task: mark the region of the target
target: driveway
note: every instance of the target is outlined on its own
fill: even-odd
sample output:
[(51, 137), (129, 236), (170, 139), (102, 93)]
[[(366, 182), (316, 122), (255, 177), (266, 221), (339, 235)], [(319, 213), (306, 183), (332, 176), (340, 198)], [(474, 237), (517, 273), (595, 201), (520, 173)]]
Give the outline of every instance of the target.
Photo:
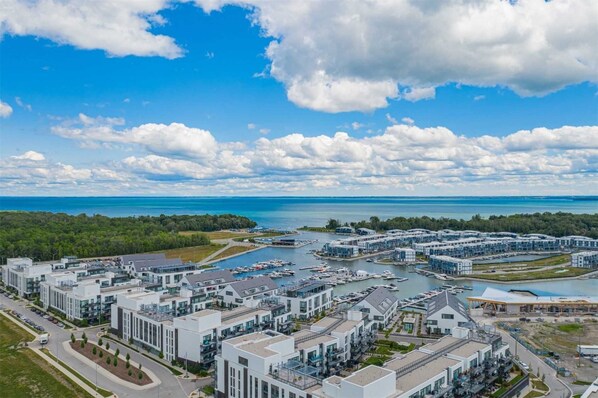
[[(133, 390), (112, 382), (81, 361), (67, 353), (62, 346), (62, 342), (69, 340), (72, 330), (62, 329), (25, 307), (26, 303), (22, 301), (14, 301), (0, 294), (0, 303), (6, 308), (11, 309), (25, 315), (37, 324), (43, 326), (50, 336), (47, 347), (53, 355), (81, 374), (100, 387), (114, 392), (119, 398), (156, 397), (186, 398), (196, 388), (195, 381), (182, 380), (174, 376), (168, 369), (120, 344), (110, 341), (111, 347), (119, 347), (122, 354), (130, 353), (132, 359), (153, 372), (160, 379), (161, 384), (151, 389), (140, 391)], [(90, 341), (97, 342), (96, 333), (97, 328), (85, 332)], [(83, 331), (76, 331), (75, 335), (79, 338)]]

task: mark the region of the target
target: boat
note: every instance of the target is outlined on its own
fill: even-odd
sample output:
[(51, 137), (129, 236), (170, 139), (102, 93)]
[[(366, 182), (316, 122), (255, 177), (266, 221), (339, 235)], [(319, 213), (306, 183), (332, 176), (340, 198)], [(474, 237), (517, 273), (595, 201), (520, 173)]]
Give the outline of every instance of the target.
[(400, 277), (395, 280), (398, 282), (404, 282), (408, 280), (409, 280), (409, 278), (401, 277)]
[(366, 262), (370, 263), (374, 261), (373, 259), (367, 259)]
[(445, 274), (435, 274), (434, 277), (439, 280), (447, 280), (447, 278)]

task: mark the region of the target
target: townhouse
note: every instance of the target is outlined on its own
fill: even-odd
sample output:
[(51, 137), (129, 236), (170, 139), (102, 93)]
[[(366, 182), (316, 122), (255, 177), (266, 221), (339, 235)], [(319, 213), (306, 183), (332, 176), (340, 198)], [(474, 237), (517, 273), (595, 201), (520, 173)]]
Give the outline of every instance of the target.
[(472, 262), (471, 260), (456, 258), (448, 256), (433, 256), (435, 255), (429, 257), (428, 263), (431, 269), (435, 271), (449, 275), (467, 275), (472, 274), (473, 270)]
[(179, 292), (180, 296), (188, 298), (191, 307), (190, 311), (194, 312), (211, 307), (217, 299), (218, 292), (228, 285), (236, 281), (233, 274), (228, 270), (209, 270), (203, 272), (184, 276), (179, 283), (180, 288)]
[(226, 306), (230, 307), (237, 306), (247, 306), (252, 307), (256, 306), (264, 299), (276, 295), (279, 286), (268, 276), (259, 276), (254, 278), (244, 280), (240, 280), (226, 285), (223, 289), (219, 291), (218, 296), (221, 306)]
[(118, 262), (121, 268), (130, 274), (131, 276), (141, 280), (145, 284), (152, 285), (156, 288), (161, 289), (175, 289), (184, 277), (202, 272), (195, 263), (188, 263), (184, 264), (180, 258), (172, 259), (166, 258), (164, 253), (158, 253), (156, 254), (137, 254), (120, 256)]
[(395, 315), (398, 309), (398, 298), (385, 287), (378, 287), (355, 306), (355, 308), (364, 313), (367, 314), (368, 319), (373, 323), (373, 327), (380, 330), (384, 329), (391, 321)]
[(571, 266), (581, 268), (590, 268), (588, 269), (598, 268), (598, 251), (582, 251), (584, 252), (573, 253), (571, 256)]
[(429, 334), (450, 334), (455, 327), (462, 327), (472, 321), (464, 304), (452, 294), (445, 290), (440, 294), (433, 297), (427, 303), (425, 323)]

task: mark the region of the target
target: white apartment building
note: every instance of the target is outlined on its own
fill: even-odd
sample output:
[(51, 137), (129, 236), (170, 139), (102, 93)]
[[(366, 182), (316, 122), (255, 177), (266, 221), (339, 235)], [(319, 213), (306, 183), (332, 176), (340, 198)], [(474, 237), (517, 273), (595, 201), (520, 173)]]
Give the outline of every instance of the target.
[(116, 298), (119, 294), (143, 291), (139, 280), (132, 280), (114, 285), (116, 274), (112, 272), (107, 272), (102, 275), (94, 275), (82, 278), (74, 271), (51, 272), (46, 276), (46, 280), (40, 283), (40, 300), (44, 309), (54, 309), (64, 314), (67, 319), (72, 321), (101, 322), (110, 319), (110, 306), (116, 302)]
[(45, 279), (46, 275), (52, 272), (52, 265), (48, 263), (44, 264), (34, 264), (31, 258), (9, 258), (6, 265), (2, 266), (2, 280), (7, 286), (16, 290), (18, 295), (22, 297), (29, 297), (38, 294), (40, 283)]
[(155, 254), (142, 254), (124, 255), (119, 258), (120, 267), (127, 272), (133, 277), (137, 278), (148, 284), (154, 285), (162, 289), (173, 288), (177, 287), (183, 278), (190, 275), (203, 272), (197, 268), (196, 263), (189, 263), (183, 264), (180, 258), (172, 259), (166, 258), (164, 253), (159, 253)]
[(416, 261), (416, 252), (414, 249), (408, 248), (397, 248), (394, 252), (394, 259), (399, 262), (411, 263)]
[(240, 306), (255, 307), (263, 300), (276, 294), (278, 290), (278, 286), (269, 276), (259, 276), (249, 279), (236, 281), (225, 286), (218, 294), (218, 300), (225, 306), (233, 307), (234, 306)]
[(279, 293), (281, 301), (286, 304), (287, 308), (293, 317), (302, 320), (307, 320), (328, 310), (332, 307), (333, 299), (333, 288), (320, 282), (311, 282), (289, 288)]
[(429, 334), (451, 334), (454, 328), (464, 326), (471, 321), (464, 304), (453, 295), (445, 291), (429, 300), (427, 304), (426, 317), (426, 325)]
[(355, 306), (355, 308), (367, 314), (369, 320), (373, 323), (373, 327), (377, 329), (383, 329), (388, 325), (395, 315), (398, 309), (398, 298), (385, 287), (378, 287)]
[(468, 275), (473, 273), (472, 261), (470, 260), (457, 258), (446, 256), (430, 256), (429, 261), (429, 265), (432, 270), (449, 275)]
[(325, 334), (312, 335), (305, 330), (290, 337), (273, 332), (258, 332), (227, 340), (222, 344), (222, 352), (216, 358), (216, 398), (367, 398), (374, 397), (397, 398), (417, 398), (428, 396), (443, 397), (462, 394), (466, 391), (479, 392), (509, 371), (513, 364), (507, 354), (508, 346), (501, 343), (500, 336), (491, 337), (488, 341), (475, 340), (469, 337), (468, 331), (456, 331), (456, 337), (448, 336), (405, 355), (396, 356), (382, 367), (370, 365), (346, 377), (334, 376), (322, 379), (320, 369), (313, 365), (321, 360), (319, 356), (325, 357), (328, 350), (336, 355), (335, 339)]
[(573, 267), (584, 268), (598, 268), (598, 251), (586, 251), (582, 252), (574, 253), (571, 256), (571, 264)]

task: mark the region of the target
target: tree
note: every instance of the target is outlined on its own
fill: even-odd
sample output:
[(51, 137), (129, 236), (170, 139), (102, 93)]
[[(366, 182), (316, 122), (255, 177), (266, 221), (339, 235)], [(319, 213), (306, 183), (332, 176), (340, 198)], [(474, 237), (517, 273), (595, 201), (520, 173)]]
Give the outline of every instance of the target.
[(86, 340), (87, 338), (86, 334), (87, 333), (83, 332), (82, 337), (83, 340)]
[(340, 226), (340, 221), (335, 219), (332, 219), (332, 218), (328, 220), (328, 222), (325, 227), (327, 229), (334, 230)]
[(94, 356), (95, 355), (97, 354), (97, 350), (96, 346), (93, 346), (92, 352)]
[(103, 341), (102, 338), (99, 338), (98, 343), (99, 346), (102, 346), (103, 345)]
[(103, 356), (103, 352), (101, 349), (99, 352), (99, 357), (102, 358)]
[(82, 339), (80, 342), (80, 347), (83, 348), (85, 347), (85, 343)]
[(106, 346), (106, 350), (109, 350), (110, 349), (110, 345), (107, 341)]
[(128, 359), (126, 361), (126, 365), (125, 365), (127, 369), (130, 367), (130, 363)]
[(138, 379), (141, 380), (142, 380), (143, 376), (142, 372), (138, 372)]
[(116, 367), (118, 365), (118, 361), (116, 356), (114, 356), (113, 361), (113, 365)]
[(120, 353), (120, 351), (118, 347), (115, 352), (115, 356), (117, 356), (118, 357)]
[(129, 361), (130, 359), (130, 355), (128, 352), (126, 355), (126, 360)]
[(131, 377), (132, 375), (132, 371), (130, 368), (128, 371), (128, 376)]
[(109, 365), (111, 362), (111, 360), (109, 356), (107, 356), (106, 361), (107, 364)]
[(72, 343), (74, 344), (76, 340), (76, 339), (73, 333), (72, 332), (70, 338)]

